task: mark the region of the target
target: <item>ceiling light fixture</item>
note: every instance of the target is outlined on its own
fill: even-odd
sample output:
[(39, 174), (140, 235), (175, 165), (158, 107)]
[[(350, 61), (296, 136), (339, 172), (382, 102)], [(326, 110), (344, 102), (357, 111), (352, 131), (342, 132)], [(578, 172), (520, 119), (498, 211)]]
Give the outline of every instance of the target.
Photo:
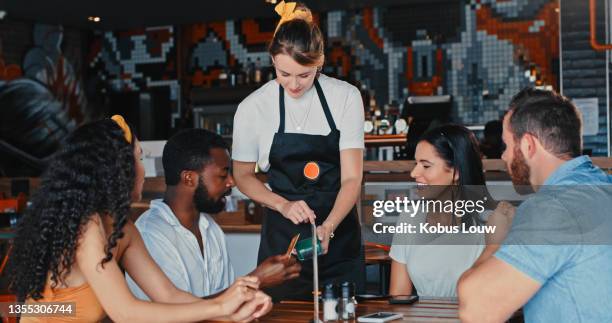
[(89, 21), (96, 22), (96, 23), (101, 21), (100, 17), (96, 16), (89, 16), (88, 19)]
[(0, 20), (4, 19), (4, 18), (6, 15), (6, 11), (2, 10), (0, 10)]

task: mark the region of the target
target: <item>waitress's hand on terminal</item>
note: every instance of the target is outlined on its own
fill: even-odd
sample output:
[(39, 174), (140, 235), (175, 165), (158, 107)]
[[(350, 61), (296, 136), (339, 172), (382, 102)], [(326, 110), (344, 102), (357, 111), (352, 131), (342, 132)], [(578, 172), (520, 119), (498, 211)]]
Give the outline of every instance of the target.
[(223, 316), (231, 316), (246, 302), (250, 301), (254, 298), (258, 288), (259, 288), (259, 278), (252, 276), (238, 277), (235, 282), (227, 289), (213, 300), (217, 301), (221, 308), (221, 312)]
[(316, 216), (313, 210), (307, 205), (305, 201), (301, 200), (299, 201), (288, 201), (281, 205), (278, 211), (286, 218), (290, 220), (295, 224), (306, 223), (315, 223)]
[(321, 245), (324, 255), (328, 252), (329, 243), (331, 238), (333, 238), (333, 232), (334, 228), (332, 223), (324, 222), (323, 224), (317, 227), (317, 235), (319, 240), (321, 240)]

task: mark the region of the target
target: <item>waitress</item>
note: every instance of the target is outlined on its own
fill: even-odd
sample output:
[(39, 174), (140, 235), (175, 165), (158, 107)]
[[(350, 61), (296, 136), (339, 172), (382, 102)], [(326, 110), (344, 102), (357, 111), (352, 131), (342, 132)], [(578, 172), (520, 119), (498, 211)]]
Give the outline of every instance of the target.
[[(280, 2), (275, 9), (281, 18), (268, 49), (278, 78), (268, 82), (241, 102), (234, 118), (233, 147), (233, 174), (238, 188), (250, 198), (266, 206), (266, 215), (262, 226), (258, 264), (269, 256), (285, 253), (293, 235), (300, 233), (300, 239), (311, 237), (311, 223), (316, 224), (324, 255), (319, 257), (319, 275), (322, 283), (351, 281), (356, 284), (357, 292), (363, 292), (365, 275), (360, 225), (355, 206), (361, 191), (364, 146), (363, 129), (364, 112), (362, 99), (357, 88), (343, 81), (320, 74), (324, 59), (324, 45), (322, 33), (313, 21), (311, 11), (302, 4)], [(303, 264), (300, 278), (266, 291), (275, 299), (312, 299), (312, 261)], [(256, 164), (262, 170), (268, 172), (269, 189), (255, 177)]]

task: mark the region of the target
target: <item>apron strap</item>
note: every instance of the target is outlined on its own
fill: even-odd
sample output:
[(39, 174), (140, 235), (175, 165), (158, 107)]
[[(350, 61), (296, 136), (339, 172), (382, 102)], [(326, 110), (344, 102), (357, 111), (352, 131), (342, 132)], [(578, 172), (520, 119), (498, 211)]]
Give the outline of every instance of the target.
[(324, 94), (320, 85), (318, 81), (318, 79), (315, 79), (314, 83), (319, 99), (321, 103), (327, 120), (330, 128), (333, 131), (337, 131), (336, 125), (334, 121), (327, 102)]
[[(329, 126), (332, 131), (337, 131), (336, 125), (334, 121), (330, 110), (324, 94), (320, 85), (317, 78), (315, 79), (314, 84), (326, 118)], [(280, 120), (279, 124), (278, 133), (284, 133), (285, 129), (285, 108), (284, 91), (283, 87), (279, 84), (279, 114)]]
[(283, 87), (279, 83), (279, 104), (280, 120), (279, 124), (278, 133), (284, 133), (285, 129), (285, 108), (284, 91)]

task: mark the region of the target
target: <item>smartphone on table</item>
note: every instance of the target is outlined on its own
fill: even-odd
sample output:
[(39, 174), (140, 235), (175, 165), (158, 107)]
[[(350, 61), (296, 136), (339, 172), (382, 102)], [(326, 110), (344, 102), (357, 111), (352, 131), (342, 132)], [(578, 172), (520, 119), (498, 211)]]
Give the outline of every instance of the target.
[(406, 304), (412, 304), (419, 300), (417, 295), (396, 295), (389, 298), (389, 304), (397, 305)]
[(392, 296), (388, 295), (368, 294), (359, 294), (355, 296), (358, 302), (376, 300), (386, 300), (390, 298)]
[(399, 313), (387, 312), (376, 312), (378, 313), (374, 313), (363, 316), (358, 317), (357, 321), (359, 322), (370, 323), (379, 323), (391, 321), (403, 318), (403, 314)]

